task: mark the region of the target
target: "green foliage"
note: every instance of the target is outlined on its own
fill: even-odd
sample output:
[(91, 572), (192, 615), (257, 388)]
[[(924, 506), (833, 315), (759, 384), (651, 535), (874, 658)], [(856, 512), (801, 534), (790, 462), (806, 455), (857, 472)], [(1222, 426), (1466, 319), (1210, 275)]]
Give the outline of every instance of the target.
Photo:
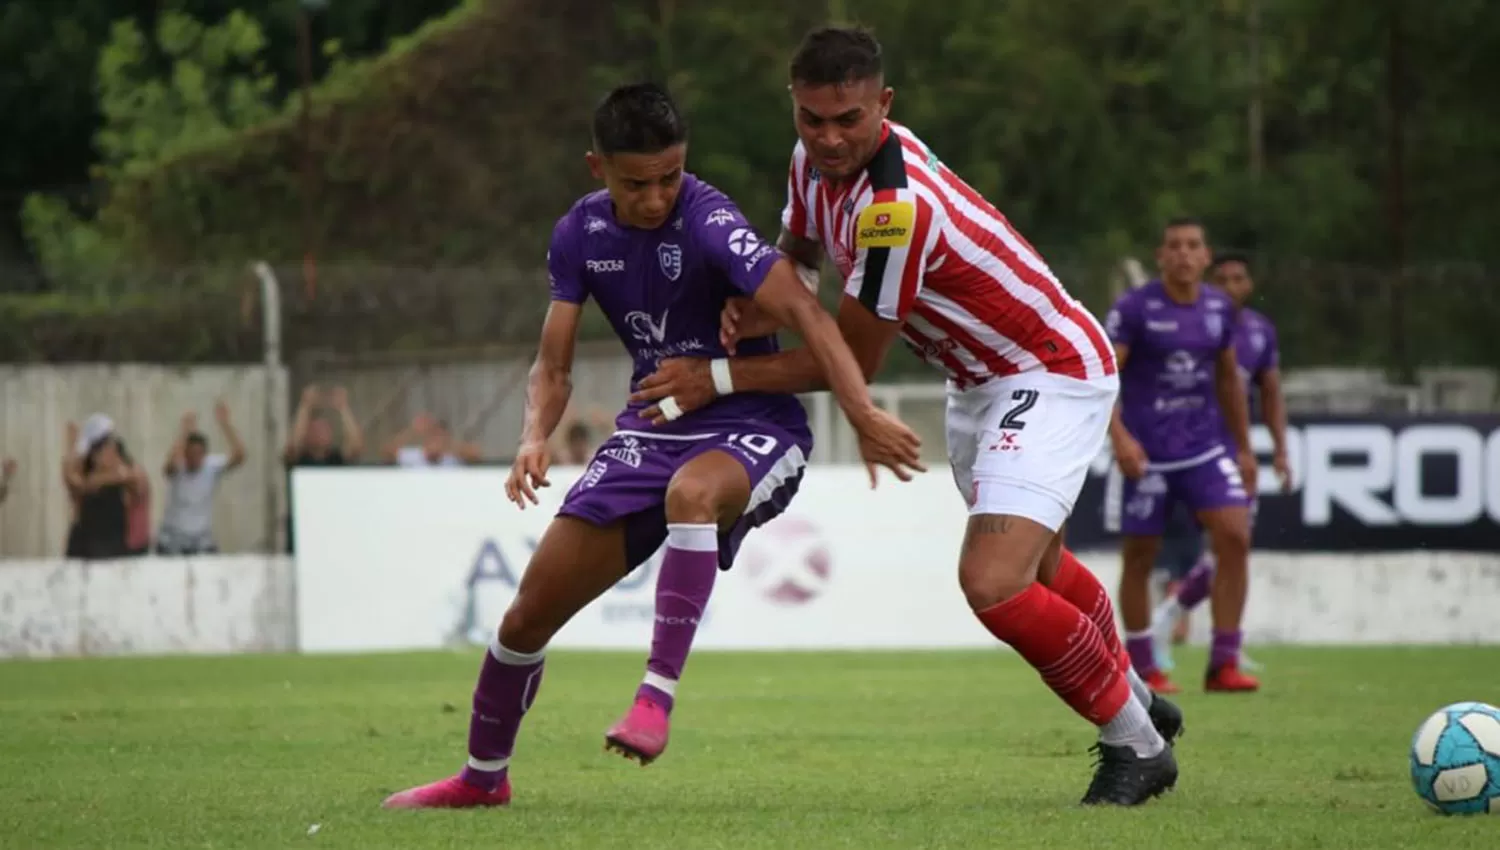
[[(114, 184), (144, 177), (185, 149), (223, 142), (240, 130), (262, 122), (275, 113), (271, 98), (274, 81), (261, 67), (260, 55), (266, 44), (258, 23), (238, 10), (211, 27), (177, 12), (167, 12), (158, 19), (154, 40), (146, 37), (132, 20), (116, 21), (98, 62), (97, 91), (105, 124), (95, 138), (101, 160), (96, 170), (98, 176)], [(110, 231), (78, 219), (62, 199), (33, 193), (21, 208), (24, 232), (45, 269), (63, 287), (97, 293), (118, 289), (113, 275), (127, 254), (132, 233), (128, 227)]]
[[(1289, 313), (1291, 358), (1380, 363), (1401, 347), (1428, 360), (1471, 361), (1496, 355), (1486, 333), (1460, 339), (1441, 328), (1468, 328), (1494, 285), (1480, 264), (1459, 288), (1437, 261), (1500, 262), (1500, 206), (1500, 121), (1489, 80), (1500, 79), (1500, 4), (1461, 0), (1417, 7), (1409, 0), (1372, 4), (1335, 0), (1120, 0), (1109, 4), (1024, 0), (849, 0), (839, 3), (766, 0), (755, 8), (677, 0), (527, 4), (506, 0), (430, 0), (402, 5), (383, 30), (374, 14), (380, 0), (339, 0), (322, 15), (324, 79), (314, 88), (309, 133), (301, 125), (295, 80), (286, 45), (296, 1), (175, 0), (149, 43), (121, 24), (99, 62), (100, 167), (110, 191), (96, 218), (81, 224), (55, 200), (27, 203), (26, 228), (53, 279), (93, 293), (111, 288), (80, 282), (104, 267), (298, 261), (309, 251), (324, 265), (537, 269), (554, 219), (592, 183), (582, 165), (589, 105), (610, 85), (642, 75), (667, 80), (693, 119), (692, 169), (731, 195), (763, 229), (777, 227), (793, 133), (785, 85), (787, 58), (802, 33), (829, 13), (857, 17), (882, 35), (895, 112), (1040, 247), (1069, 286), (1097, 311), (1110, 302), (1111, 268), (1125, 255), (1149, 261), (1161, 220), (1184, 212), (1204, 216), (1219, 246), (1249, 249), (1266, 258), (1264, 296)], [(419, 10), (451, 10), (368, 59), (369, 44), (411, 30)], [(1264, 115), (1259, 168), (1253, 167), (1248, 119), (1255, 103)], [(1392, 297), (1397, 264), (1405, 262), (1405, 299)], [(397, 303), (399, 291), (371, 291), (369, 297)], [(1346, 327), (1345, 337), (1316, 336), (1325, 327)], [(515, 297), (540, 300), (540, 283)]]
[[(96, 138), (103, 176), (113, 181), (142, 176), (186, 148), (222, 142), (236, 131), (263, 122), (275, 114), (271, 96), (276, 80), (264, 70), (262, 55), (266, 42), (258, 22), (237, 10), (219, 24), (208, 26), (181, 13), (167, 12), (158, 21), (154, 46), (131, 20), (121, 20), (112, 27), (111, 38), (100, 56), (98, 70), (99, 102), (106, 123)], [(157, 72), (152, 61), (154, 50), (159, 50), (170, 67), (165, 75)]]

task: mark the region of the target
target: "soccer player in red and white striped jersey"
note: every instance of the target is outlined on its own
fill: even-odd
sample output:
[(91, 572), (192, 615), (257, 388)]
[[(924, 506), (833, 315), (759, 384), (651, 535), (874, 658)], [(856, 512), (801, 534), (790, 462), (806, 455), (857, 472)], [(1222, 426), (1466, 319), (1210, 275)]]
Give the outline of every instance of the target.
[[(992, 634), (1017, 650), (1068, 705), (1100, 728), (1099, 766), (1083, 802), (1136, 806), (1172, 787), (1178, 775), (1170, 740), (1181, 731), (1181, 713), (1134, 677), (1122, 650), (1107, 592), (1061, 545), (1060, 531), (1080, 492), (1088, 466), (1104, 445), (1119, 386), (1115, 358), (1103, 327), (1061, 285), (1039, 255), (996, 209), (943, 164), (909, 129), (887, 119), (894, 92), (884, 84), (880, 44), (864, 29), (828, 27), (809, 33), (791, 63), (791, 88), (800, 140), (793, 153), (780, 248), (801, 267), (804, 280), (814, 285), (824, 251), (830, 254), (845, 284), (838, 324), (868, 376), (874, 374), (897, 335), (948, 378), (948, 451), (956, 482), (971, 513), (959, 565), (959, 582), (976, 617)], [(805, 392), (822, 389), (822, 380), (808, 352), (796, 350), (766, 356), (664, 361), (633, 398), (676, 402), (669, 409), (692, 409), (730, 392)], [(775, 330), (748, 308), (726, 314), (726, 342)]]

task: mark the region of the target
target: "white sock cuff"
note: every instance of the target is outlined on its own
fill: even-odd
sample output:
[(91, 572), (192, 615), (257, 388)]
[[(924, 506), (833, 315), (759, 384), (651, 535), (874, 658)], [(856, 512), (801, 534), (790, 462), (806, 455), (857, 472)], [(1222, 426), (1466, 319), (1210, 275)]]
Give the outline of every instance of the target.
[(497, 635), (492, 641), (489, 647), (490, 654), (499, 663), (511, 666), (525, 666), (537, 663), (542, 661), (546, 651), (545, 647), (533, 653), (521, 653), (508, 649), (501, 644)]
[(675, 697), (675, 692), (678, 684), (678, 680), (668, 678), (659, 674), (647, 671), (642, 683), (661, 691), (669, 696)]
[(718, 552), (718, 530), (716, 525), (703, 523), (668, 523), (667, 543), (669, 547), (685, 551), (702, 552)]
[(473, 770), (485, 772), (497, 772), (508, 768), (509, 758), (505, 758), (489, 760), (481, 759), (475, 757), (471, 755), (468, 759), (467, 766)]
[(1126, 640), (1143, 639), (1154, 639), (1154, 632), (1149, 628), (1138, 631), (1126, 631), (1124, 636)]

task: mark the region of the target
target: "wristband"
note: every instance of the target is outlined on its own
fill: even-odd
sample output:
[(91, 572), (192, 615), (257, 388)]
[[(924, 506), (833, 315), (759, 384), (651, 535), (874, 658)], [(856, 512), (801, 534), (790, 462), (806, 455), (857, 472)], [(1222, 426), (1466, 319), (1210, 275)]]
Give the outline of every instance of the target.
[(716, 394), (720, 396), (726, 396), (734, 393), (731, 369), (727, 358), (716, 358), (711, 361), (710, 368)]
[(817, 292), (820, 276), (818, 269), (808, 267), (794, 261), (793, 265), (799, 278), (807, 289), (815, 294)]

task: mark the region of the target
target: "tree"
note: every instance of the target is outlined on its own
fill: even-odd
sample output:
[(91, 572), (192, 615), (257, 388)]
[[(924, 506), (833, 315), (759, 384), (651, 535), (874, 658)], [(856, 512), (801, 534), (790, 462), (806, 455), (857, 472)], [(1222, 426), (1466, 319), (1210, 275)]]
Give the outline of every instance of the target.
[[(93, 171), (103, 181), (116, 181), (145, 175), (183, 150), (227, 138), (274, 115), (273, 78), (265, 72), (261, 61), (265, 40), (258, 24), (244, 13), (234, 12), (217, 25), (205, 25), (181, 13), (169, 12), (160, 17), (152, 41), (130, 20), (116, 21), (98, 63), (97, 89), (104, 125), (95, 137), (101, 160)], [(24, 230), (43, 266), (55, 278), (95, 291), (117, 287), (118, 236), (103, 234), (92, 224), (76, 217), (64, 198), (34, 193), (26, 199), (22, 212)], [(157, 54), (166, 62), (164, 74), (153, 67)]]

